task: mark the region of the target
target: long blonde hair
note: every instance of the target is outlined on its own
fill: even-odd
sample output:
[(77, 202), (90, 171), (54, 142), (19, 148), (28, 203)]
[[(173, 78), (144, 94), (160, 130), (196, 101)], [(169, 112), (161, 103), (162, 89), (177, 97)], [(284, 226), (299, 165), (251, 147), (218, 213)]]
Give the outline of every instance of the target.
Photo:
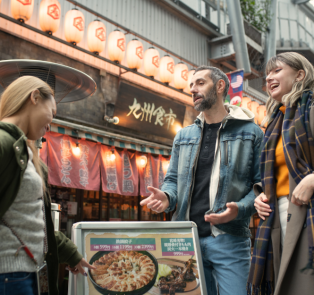
[[(54, 96), (54, 92), (49, 85), (40, 79), (32, 76), (24, 76), (17, 79), (8, 86), (3, 93), (0, 100), (0, 121), (4, 119), (12, 116), (22, 109), (28, 99), (33, 91), (38, 90), (42, 99), (49, 99)], [(27, 140), (27, 144), (32, 151), (33, 155), (33, 163), (37, 172), (42, 179), (44, 194), (46, 191), (46, 187), (44, 179), (44, 174), (47, 173), (47, 167), (39, 157), (37, 148), (35, 146), (34, 141)]]
[[(314, 69), (312, 65), (306, 58), (299, 54), (295, 52), (284, 52), (286, 53), (281, 53), (276, 56), (271, 58), (267, 63), (266, 68), (266, 76), (273, 70), (278, 67), (278, 62), (281, 62), (289, 66), (297, 71), (304, 70), (305, 74), (304, 79), (295, 82), (290, 92), (286, 94), (282, 97), (282, 103), (286, 106), (290, 106), (294, 104), (300, 97), (304, 91), (310, 90), (314, 92)], [(266, 116), (262, 123), (262, 125), (269, 121), (272, 114), (279, 102), (272, 98), (267, 89), (267, 92), (269, 96), (266, 105)]]

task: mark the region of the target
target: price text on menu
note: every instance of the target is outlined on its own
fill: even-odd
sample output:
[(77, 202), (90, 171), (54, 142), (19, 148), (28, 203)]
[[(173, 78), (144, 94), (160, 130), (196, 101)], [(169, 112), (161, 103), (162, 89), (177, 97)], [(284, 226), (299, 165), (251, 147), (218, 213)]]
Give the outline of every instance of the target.
[(193, 239), (191, 238), (161, 238), (162, 252), (162, 256), (185, 256), (194, 255), (194, 250)]
[(142, 250), (149, 251), (156, 250), (156, 243), (154, 238), (92, 238), (91, 237), (90, 242), (91, 251), (116, 251), (120, 250), (135, 251), (144, 251)]

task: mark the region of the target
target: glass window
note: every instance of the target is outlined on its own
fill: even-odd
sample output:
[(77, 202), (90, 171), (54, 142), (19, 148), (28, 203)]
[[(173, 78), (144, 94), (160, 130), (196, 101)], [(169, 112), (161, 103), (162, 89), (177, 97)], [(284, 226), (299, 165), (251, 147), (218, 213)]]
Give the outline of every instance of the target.
[(285, 3), (280, 2), (278, 3), (279, 5), (278, 9), (279, 15), (282, 18), (289, 18), (288, 5), (289, 4)]
[(291, 38), (292, 40), (296, 41), (300, 38), (298, 38), (297, 22), (295, 21), (290, 21)]
[(299, 25), (299, 31), (300, 35), (299, 38), (300, 36), (299, 40), (305, 42), (306, 41), (305, 36), (305, 31), (302, 26)]
[(289, 40), (290, 38), (289, 33), (289, 29), (288, 20), (285, 20), (281, 19), (280, 22), (280, 37), (284, 39), (285, 40)]
[(99, 200), (99, 191), (88, 191), (84, 190), (83, 197), (83, 221), (98, 221), (100, 220), (99, 215), (99, 208), (100, 204)]

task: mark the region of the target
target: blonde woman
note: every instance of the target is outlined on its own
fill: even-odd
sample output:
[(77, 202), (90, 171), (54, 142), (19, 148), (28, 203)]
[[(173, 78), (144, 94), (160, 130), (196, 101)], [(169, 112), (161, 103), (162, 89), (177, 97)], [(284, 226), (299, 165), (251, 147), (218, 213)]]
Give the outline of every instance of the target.
[[(32, 143), (44, 135), (57, 111), (52, 89), (40, 79), (34, 77), (26, 76), (18, 79), (11, 83), (3, 93), (0, 102), (0, 235), (1, 239), (0, 246), (0, 295), (8, 294), (12, 295), (19, 294), (30, 295), (37, 294), (35, 270), (37, 265), (41, 266), (47, 260), (49, 279), (48, 277), (50, 295), (58, 294), (57, 282), (58, 274), (58, 263), (68, 263), (72, 272), (85, 274), (83, 267), (93, 268), (82, 257), (77, 251), (75, 245), (60, 232), (54, 232), (51, 216), (51, 206), (44, 175), (47, 170), (43, 163), (39, 160), (38, 152)], [(43, 288), (42, 293), (49, 290)]]
[(313, 270), (314, 266), (314, 173), (314, 109), (313, 105), (314, 71), (313, 67), (309, 61), (299, 54), (292, 52), (286, 52), (278, 55), (269, 60), (266, 67), (266, 79), (269, 98), (266, 105), (268, 126), (266, 130), (260, 165), (262, 184), (255, 186), (256, 197), (255, 207), (261, 219), (255, 242), (250, 273), (248, 281), (248, 294), (278, 294), (292, 295), (299, 294), (306, 295), (313, 294), (314, 286)]

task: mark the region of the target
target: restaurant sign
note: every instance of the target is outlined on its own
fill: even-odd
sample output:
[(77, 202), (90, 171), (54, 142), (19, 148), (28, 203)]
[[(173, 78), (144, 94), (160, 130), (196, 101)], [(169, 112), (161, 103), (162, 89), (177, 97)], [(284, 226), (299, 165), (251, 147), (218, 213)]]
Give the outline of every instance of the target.
[(180, 127), (182, 128), (185, 114), (185, 106), (159, 96), (147, 91), (138, 88), (125, 83), (121, 83), (119, 90), (118, 100), (115, 106), (115, 116), (119, 117), (119, 125), (146, 133), (163, 137), (173, 139)]

